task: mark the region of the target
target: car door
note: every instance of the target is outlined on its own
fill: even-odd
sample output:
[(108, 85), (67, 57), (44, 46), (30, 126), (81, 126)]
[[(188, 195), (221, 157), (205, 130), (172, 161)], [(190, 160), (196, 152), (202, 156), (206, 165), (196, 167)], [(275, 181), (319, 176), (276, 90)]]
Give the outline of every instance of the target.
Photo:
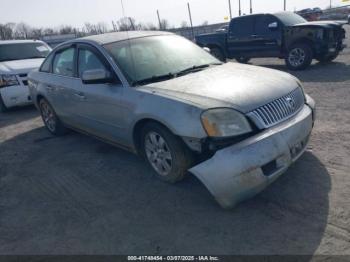
[(64, 46), (54, 52), (52, 62), (52, 68), (48, 77), (46, 77), (47, 81), (46, 80), (45, 86), (47, 97), (52, 105), (57, 115), (66, 123), (70, 124), (75, 123), (77, 119), (76, 117), (74, 105), (70, 99), (71, 95), (70, 94), (70, 89), (79, 84), (79, 78), (77, 78), (76, 67), (76, 47), (73, 43), (73, 45)]
[(258, 15), (255, 20), (254, 35), (255, 39), (254, 44), (254, 57), (274, 57), (279, 55), (281, 50), (282, 40), (282, 26), (277, 18), (271, 15)]
[(254, 34), (255, 16), (249, 16), (232, 19), (227, 36), (227, 46), (229, 57), (233, 58), (241, 56), (249, 56), (254, 50), (254, 41), (256, 40)]
[[(79, 44), (78, 48), (77, 69), (80, 84), (73, 87), (71, 100), (73, 101), (76, 111), (79, 116), (80, 129), (81, 129), (102, 138), (121, 144), (125, 144), (125, 134), (126, 130), (125, 121), (125, 111), (121, 103), (124, 89), (122, 83), (114, 72), (109, 63), (101, 53), (101, 52), (94, 47), (87, 44)], [(114, 78), (113, 83), (107, 82), (84, 83), (82, 77), (85, 72), (91, 70), (104, 70)]]

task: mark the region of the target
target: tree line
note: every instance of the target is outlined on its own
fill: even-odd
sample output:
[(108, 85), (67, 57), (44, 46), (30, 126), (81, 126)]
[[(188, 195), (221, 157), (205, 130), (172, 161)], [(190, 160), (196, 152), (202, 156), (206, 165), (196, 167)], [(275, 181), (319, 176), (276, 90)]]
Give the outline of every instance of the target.
[[(114, 31), (121, 31), (144, 30), (165, 30), (174, 29), (175, 27), (170, 24), (168, 20), (164, 19), (161, 20), (159, 25), (155, 25), (152, 23), (143, 23), (137, 22), (134, 18), (130, 17), (124, 17), (115, 22), (116, 21), (112, 21), (112, 28), (103, 22), (97, 23), (96, 24), (90, 23), (85, 23), (82, 28), (75, 27), (68, 25), (63, 25), (59, 27), (55, 28), (45, 27), (33, 27), (24, 22), (18, 23), (8, 23), (0, 24), (0, 40), (25, 39), (40, 39), (44, 36), (54, 35), (75, 34), (78, 38), (83, 36), (101, 34)], [(185, 21), (181, 23), (180, 28), (189, 27), (188, 23)], [(208, 24), (208, 22), (204, 22), (203, 25)]]

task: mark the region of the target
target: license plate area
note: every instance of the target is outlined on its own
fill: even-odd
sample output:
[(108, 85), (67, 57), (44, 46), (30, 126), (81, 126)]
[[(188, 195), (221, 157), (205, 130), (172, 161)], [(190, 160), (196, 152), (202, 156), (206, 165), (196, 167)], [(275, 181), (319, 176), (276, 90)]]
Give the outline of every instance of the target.
[(292, 159), (298, 158), (298, 157), (303, 151), (306, 147), (309, 140), (310, 135), (309, 134), (306, 138), (299, 142), (293, 145), (290, 149), (290, 151)]

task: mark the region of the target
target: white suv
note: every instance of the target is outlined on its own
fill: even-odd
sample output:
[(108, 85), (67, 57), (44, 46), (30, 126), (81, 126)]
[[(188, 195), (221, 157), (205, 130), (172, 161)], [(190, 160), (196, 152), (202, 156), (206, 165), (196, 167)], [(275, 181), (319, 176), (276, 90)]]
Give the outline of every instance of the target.
[(45, 57), (50, 53), (51, 49), (47, 44), (41, 41), (29, 40), (12, 40), (8, 41), (0, 41), (0, 112), (4, 112), (10, 107), (26, 105), (32, 103), (32, 101), (29, 93), (27, 76), (29, 72), (40, 67)]

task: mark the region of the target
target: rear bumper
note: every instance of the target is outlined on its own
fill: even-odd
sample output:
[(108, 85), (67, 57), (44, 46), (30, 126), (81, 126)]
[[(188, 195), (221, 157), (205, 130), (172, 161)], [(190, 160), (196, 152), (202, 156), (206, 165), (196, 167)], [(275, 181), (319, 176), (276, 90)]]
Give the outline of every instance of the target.
[(295, 116), (286, 122), (265, 131), (240, 143), (219, 151), (210, 159), (188, 170), (192, 173), (205, 185), (223, 208), (231, 208), (243, 200), (252, 197), (263, 190), (285, 172), (291, 164), (295, 162), (303, 153), (305, 149), (313, 127), (313, 110), (306, 104), (303, 109)]
[(18, 86), (13, 86), (5, 87), (0, 89), (0, 93), (6, 107), (11, 107), (32, 104), (32, 101), (30, 95), (28, 86), (22, 85), (16, 85)]

